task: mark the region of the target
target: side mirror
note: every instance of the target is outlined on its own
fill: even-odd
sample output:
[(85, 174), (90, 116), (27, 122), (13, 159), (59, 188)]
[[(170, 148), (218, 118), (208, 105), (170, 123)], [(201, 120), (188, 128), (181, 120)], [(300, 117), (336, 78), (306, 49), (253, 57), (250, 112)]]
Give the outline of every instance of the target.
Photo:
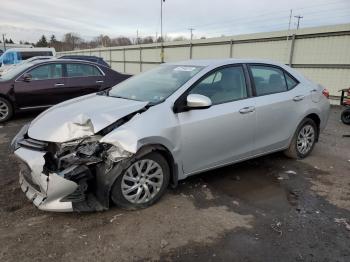
[(24, 82), (30, 82), (32, 79), (32, 75), (28, 73), (25, 73), (22, 78)]
[(203, 95), (197, 94), (191, 94), (187, 96), (187, 108), (190, 109), (204, 109), (209, 108), (212, 104), (212, 103), (211, 99)]

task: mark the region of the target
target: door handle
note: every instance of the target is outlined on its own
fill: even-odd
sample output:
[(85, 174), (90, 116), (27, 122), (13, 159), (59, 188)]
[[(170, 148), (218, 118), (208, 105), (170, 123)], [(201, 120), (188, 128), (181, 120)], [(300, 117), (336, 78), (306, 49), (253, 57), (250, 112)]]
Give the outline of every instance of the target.
[(62, 83), (57, 83), (53, 86), (57, 87), (64, 86), (64, 84)]
[(300, 95), (296, 96), (292, 99), (297, 102), (298, 101), (300, 101), (304, 99), (306, 97), (303, 95)]
[(104, 81), (102, 80), (97, 80), (96, 83), (104, 83)]
[(249, 112), (254, 112), (255, 111), (255, 107), (253, 106), (248, 106), (250, 107), (245, 107), (239, 110), (240, 113), (242, 114), (251, 113)]

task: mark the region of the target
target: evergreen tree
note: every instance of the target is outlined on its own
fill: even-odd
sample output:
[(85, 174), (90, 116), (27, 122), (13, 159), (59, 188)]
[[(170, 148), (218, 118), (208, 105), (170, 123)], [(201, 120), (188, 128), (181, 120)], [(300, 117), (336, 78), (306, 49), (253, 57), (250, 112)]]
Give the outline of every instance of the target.
[(38, 41), (35, 46), (38, 47), (47, 47), (48, 45), (47, 39), (46, 39), (45, 35), (42, 35), (42, 36)]

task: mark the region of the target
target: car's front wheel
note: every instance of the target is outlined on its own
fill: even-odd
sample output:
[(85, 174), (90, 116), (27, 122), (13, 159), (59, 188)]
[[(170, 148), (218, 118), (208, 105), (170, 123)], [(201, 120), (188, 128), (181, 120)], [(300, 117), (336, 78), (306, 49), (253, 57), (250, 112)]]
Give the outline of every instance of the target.
[(153, 204), (164, 194), (169, 183), (170, 173), (169, 165), (166, 160), (161, 154), (154, 152), (149, 154), (142, 157), (142, 158), (132, 162), (130, 166), (124, 170), (122, 174), (116, 180), (112, 188), (111, 195), (112, 201), (119, 207), (127, 209), (136, 209), (148, 207)]
[(316, 142), (318, 132), (317, 127), (315, 123), (312, 119), (306, 118), (301, 123), (295, 133), (290, 145), (288, 149), (284, 151), (285, 155), (292, 158), (299, 159), (305, 158), (306, 156), (310, 154), (313, 149)]
[(12, 117), (13, 113), (13, 108), (11, 103), (6, 99), (2, 97), (0, 97), (0, 123), (6, 122), (8, 120)]

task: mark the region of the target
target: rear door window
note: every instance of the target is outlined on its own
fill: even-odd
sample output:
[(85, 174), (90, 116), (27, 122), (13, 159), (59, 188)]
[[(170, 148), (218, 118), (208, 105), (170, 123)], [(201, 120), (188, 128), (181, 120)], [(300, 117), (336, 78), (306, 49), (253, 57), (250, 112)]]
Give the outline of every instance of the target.
[(70, 77), (80, 77), (97, 76), (101, 76), (102, 74), (98, 68), (94, 66), (86, 64), (74, 63), (69, 63), (71, 64), (67, 64), (67, 76)]
[(49, 64), (45, 65), (39, 66), (33, 69), (28, 72), (32, 77), (32, 80), (40, 80), (55, 79), (62, 78), (62, 64)]
[(251, 65), (250, 68), (255, 86), (256, 92), (258, 96), (283, 92), (288, 90), (286, 82), (283, 71), (279, 68), (262, 65)]

